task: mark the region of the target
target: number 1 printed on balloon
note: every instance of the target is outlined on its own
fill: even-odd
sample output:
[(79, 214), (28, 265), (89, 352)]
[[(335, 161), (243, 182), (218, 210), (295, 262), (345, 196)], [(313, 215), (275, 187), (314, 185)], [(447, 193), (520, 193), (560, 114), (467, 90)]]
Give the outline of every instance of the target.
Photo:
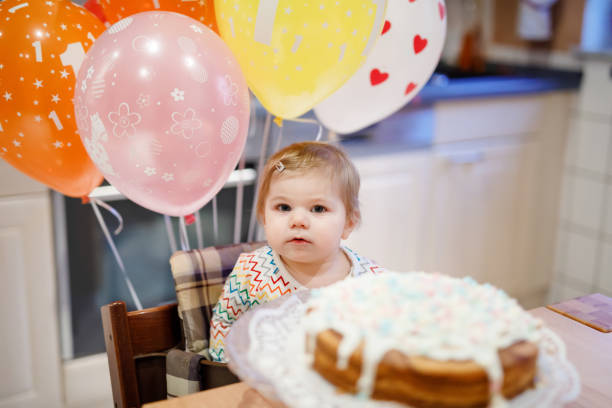
[[(67, 196), (76, 197), (87, 196), (102, 180), (102, 175), (88, 154), (77, 131), (73, 101), (75, 88), (75, 79), (81, 63), (94, 40), (105, 30), (99, 18), (70, 1), (58, 0), (0, 0), (0, 95), (2, 99), (0, 135), (0, 152), (2, 159), (26, 175)], [(79, 113), (79, 119), (89, 117)], [(14, 114), (4, 115), (6, 109)], [(67, 48), (71, 44), (75, 49)]]
[(42, 52), (41, 45), (40, 41), (36, 41), (32, 43), (32, 46), (35, 48), (36, 62), (42, 62)]
[(260, 0), (255, 23), (254, 37), (255, 41), (270, 46), (271, 42), (275, 17), (278, 4), (278, 0)]
[(73, 70), (75, 77), (77, 75), (81, 65), (86, 55), (83, 47), (81, 43), (77, 42), (68, 44), (65, 51), (59, 56), (63, 66), (71, 66)]
[(52, 110), (48, 117), (49, 118), (53, 121), (55, 125), (58, 130), (62, 130), (63, 128), (63, 126), (56, 112)]
[(9, 13), (14, 14), (17, 10), (21, 8), (27, 7), (30, 5), (27, 2), (26, 3), (22, 3), (9, 9)]

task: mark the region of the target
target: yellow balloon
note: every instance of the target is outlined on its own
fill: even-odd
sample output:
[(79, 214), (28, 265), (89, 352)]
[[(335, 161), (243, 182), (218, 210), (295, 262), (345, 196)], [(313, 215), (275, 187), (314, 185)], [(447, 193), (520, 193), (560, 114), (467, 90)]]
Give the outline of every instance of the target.
[(215, 9), (220, 34), (238, 59), (251, 90), (270, 113), (283, 118), (292, 118), (302, 115), (337, 89), (362, 65), (381, 32), (387, 1), (381, 0), (215, 0)]

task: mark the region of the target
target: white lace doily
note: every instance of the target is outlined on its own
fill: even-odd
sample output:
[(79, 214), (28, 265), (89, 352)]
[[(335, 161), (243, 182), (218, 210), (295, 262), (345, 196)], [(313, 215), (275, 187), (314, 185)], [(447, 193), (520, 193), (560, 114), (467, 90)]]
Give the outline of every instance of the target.
[[(305, 302), (309, 294), (306, 290), (259, 306), (255, 309), (243, 315), (233, 326), (227, 339), (225, 349), (230, 362), (230, 368), (242, 380), (269, 398), (279, 400), (288, 406), (297, 408), (350, 407), (366, 408), (371, 407), (406, 408), (406, 405), (362, 399), (351, 394), (341, 394), (329, 383), (311, 369), (305, 354), (305, 334), (301, 326), (300, 321), (305, 311)], [(560, 407), (576, 398), (580, 391), (580, 381), (575, 369), (571, 363), (567, 361), (564, 343), (555, 333), (548, 329), (544, 329), (538, 360), (538, 371), (535, 387), (524, 392), (509, 402), (509, 408), (547, 408)]]

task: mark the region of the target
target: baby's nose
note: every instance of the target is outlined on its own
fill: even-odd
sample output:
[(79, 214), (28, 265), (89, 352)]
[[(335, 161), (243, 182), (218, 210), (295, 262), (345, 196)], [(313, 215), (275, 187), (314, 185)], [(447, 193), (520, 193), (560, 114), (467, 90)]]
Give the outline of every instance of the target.
[(290, 224), (291, 228), (304, 228), (308, 227), (308, 219), (307, 214), (306, 214), (302, 211), (298, 209), (293, 211), (292, 212), (290, 220)]

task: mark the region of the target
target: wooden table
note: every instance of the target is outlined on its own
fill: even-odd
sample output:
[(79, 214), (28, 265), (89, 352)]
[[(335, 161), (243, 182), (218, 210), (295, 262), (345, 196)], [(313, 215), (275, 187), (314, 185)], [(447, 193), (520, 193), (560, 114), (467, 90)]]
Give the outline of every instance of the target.
[(587, 408), (612, 407), (612, 383), (611, 379), (612, 369), (612, 333), (604, 333), (545, 308), (541, 307), (529, 311), (534, 315), (542, 319), (547, 326), (560, 336), (567, 346), (567, 358), (575, 366), (581, 381), (581, 393), (577, 400), (566, 406), (571, 408), (582, 407)]
[[(568, 360), (572, 362), (576, 368), (581, 379), (582, 388), (581, 393), (577, 400), (566, 406), (570, 408), (585, 408), (612, 407), (612, 333), (603, 333), (542, 307), (529, 311), (534, 315), (543, 320), (545, 324), (560, 336), (564, 341), (567, 347)], [(258, 392), (242, 382), (170, 400), (165, 400), (144, 405), (148, 408), (199, 408), (214, 407), (237, 408), (275, 408), (282, 406), (266, 400)]]

